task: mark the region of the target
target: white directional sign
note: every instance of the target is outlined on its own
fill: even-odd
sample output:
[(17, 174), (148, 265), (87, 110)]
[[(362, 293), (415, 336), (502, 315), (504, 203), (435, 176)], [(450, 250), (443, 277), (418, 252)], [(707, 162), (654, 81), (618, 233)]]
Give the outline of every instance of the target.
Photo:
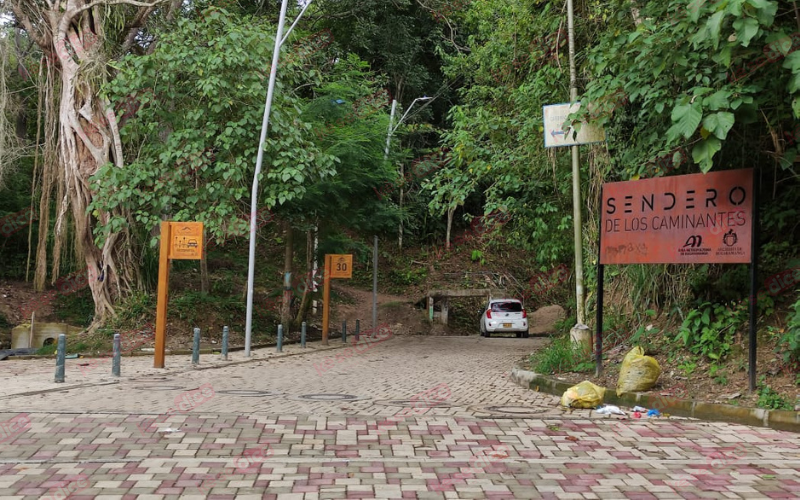
[(549, 105), (543, 106), (544, 134), (545, 147), (560, 147), (594, 143), (606, 141), (605, 134), (603, 129), (583, 122), (576, 138), (575, 133), (571, 127), (565, 130), (562, 127), (570, 114), (577, 111), (580, 107), (580, 101), (570, 105), (569, 103)]

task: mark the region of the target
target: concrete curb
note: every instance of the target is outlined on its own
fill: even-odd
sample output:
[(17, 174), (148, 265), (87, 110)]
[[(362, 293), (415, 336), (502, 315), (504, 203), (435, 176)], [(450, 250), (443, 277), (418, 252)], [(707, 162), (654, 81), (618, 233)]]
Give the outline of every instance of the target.
[[(709, 403), (687, 400), (674, 399), (669, 408), (669, 413), (673, 415), (713, 421), (736, 423), (759, 427), (767, 427), (778, 430), (800, 432), (800, 412), (781, 410), (769, 410), (754, 408), (747, 408), (730, 405)], [(524, 370), (514, 367), (509, 378), (515, 383), (525, 388), (557, 396), (561, 396), (566, 390), (574, 384), (549, 378), (531, 371)], [(654, 407), (657, 400), (664, 398), (644, 393), (624, 393), (618, 397), (615, 390), (607, 388), (603, 403), (631, 407), (638, 405), (648, 408)]]

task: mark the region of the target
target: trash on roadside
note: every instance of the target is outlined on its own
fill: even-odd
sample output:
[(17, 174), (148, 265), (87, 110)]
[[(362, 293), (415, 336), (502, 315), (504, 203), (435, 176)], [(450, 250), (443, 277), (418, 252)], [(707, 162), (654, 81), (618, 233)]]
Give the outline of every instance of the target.
[(645, 408), (640, 406), (635, 406), (632, 410), (632, 411), (637, 412), (645, 412), (649, 411)]
[(632, 413), (632, 418), (640, 419), (642, 417), (642, 413), (638, 411), (636, 411)]
[(607, 414), (626, 415), (626, 413), (616, 406), (612, 405), (603, 405), (595, 410), (596, 413), (601, 414)]
[(565, 391), (561, 399), (561, 405), (570, 408), (582, 408), (589, 409), (594, 408), (602, 403), (605, 391), (605, 388), (596, 385), (588, 381), (584, 381), (571, 387)]
[(79, 354), (75, 353), (76, 354), (71, 354), (65, 355), (65, 359), (77, 359), (79, 358)]
[(156, 432), (163, 433), (170, 433), (183, 432), (179, 429), (168, 428), (164, 429), (161, 429)]
[(645, 391), (653, 387), (656, 383), (661, 373), (661, 369), (656, 359), (650, 356), (644, 356), (644, 350), (639, 346), (635, 346), (624, 358), (621, 366), (616, 391), (618, 396), (625, 392), (638, 392)]
[(647, 417), (649, 418), (653, 417), (657, 417), (661, 416), (661, 414), (658, 409), (652, 409), (648, 411), (647, 412)]

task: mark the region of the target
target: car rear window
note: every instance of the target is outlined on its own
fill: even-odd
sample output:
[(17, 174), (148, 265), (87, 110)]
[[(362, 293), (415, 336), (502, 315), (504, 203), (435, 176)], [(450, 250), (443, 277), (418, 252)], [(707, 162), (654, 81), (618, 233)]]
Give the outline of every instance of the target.
[(501, 312), (522, 312), (523, 308), (521, 303), (517, 302), (498, 302), (492, 304), (492, 311)]

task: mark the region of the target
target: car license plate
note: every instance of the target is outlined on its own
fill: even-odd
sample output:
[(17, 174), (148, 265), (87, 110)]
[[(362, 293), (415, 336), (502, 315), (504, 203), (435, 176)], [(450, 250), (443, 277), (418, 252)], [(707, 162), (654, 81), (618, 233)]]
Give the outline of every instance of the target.
[(503, 327), (506, 328), (511, 328), (512, 326), (512, 324), (510, 323), (503, 323)]

